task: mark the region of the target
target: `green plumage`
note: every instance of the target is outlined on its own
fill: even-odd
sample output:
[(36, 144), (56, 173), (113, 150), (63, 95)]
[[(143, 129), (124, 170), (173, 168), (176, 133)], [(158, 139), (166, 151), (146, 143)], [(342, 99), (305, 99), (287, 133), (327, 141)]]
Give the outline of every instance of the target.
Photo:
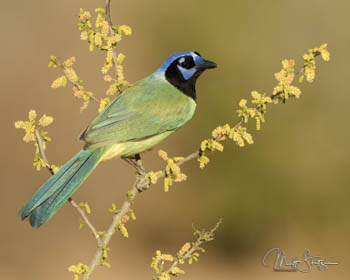
[(21, 218), (23, 219), (30, 216), (30, 224), (34, 227), (38, 227), (50, 218), (66, 201), (77, 188), (95, 168), (103, 154), (106, 148), (102, 148), (87, 150), (82, 150), (67, 163), (38, 190), (28, 203), (21, 211)]
[[(151, 75), (137, 83), (111, 102), (88, 127), (81, 137), (87, 144), (86, 148), (103, 146), (114, 143), (121, 143), (143, 139), (169, 131), (173, 131), (180, 127), (192, 117), (195, 110), (196, 104), (193, 100), (174, 87), (163, 78), (156, 75)], [(146, 150), (152, 147), (145, 147)]]

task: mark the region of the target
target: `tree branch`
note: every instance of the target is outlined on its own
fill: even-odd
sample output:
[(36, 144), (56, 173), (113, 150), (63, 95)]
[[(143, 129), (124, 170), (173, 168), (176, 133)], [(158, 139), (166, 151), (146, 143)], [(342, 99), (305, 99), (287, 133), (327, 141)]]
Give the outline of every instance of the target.
[[(193, 227), (194, 233), (198, 236), (196, 241), (192, 244), (191, 249), (188, 250), (184, 255), (180, 257), (176, 257), (174, 261), (170, 267), (165, 271), (165, 273), (170, 274), (174, 274), (173, 271), (178, 265), (181, 261), (184, 261), (190, 258), (194, 255), (194, 253), (201, 250), (201, 244), (208, 242), (213, 240), (215, 233), (221, 224), (222, 223), (222, 219), (220, 219), (214, 227), (209, 231), (205, 231), (207, 230), (203, 229), (200, 231), (194, 228), (194, 225)], [(177, 275), (176, 273), (175, 276)]]
[[(187, 156), (182, 160), (176, 163), (177, 166), (181, 166), (187, 162), (199, 157), (201, 153), (201, 152), (200, 148), (198, 150), (192, 153)], [(144, 190), (148, 188), (149, 186), (149, 181), (146, 176), (143, 176), (141, 181), (139, 183), (139, 187)], [(305, 65), (297, 72), (295, 73), (296, 77), (300, 77), (304, 72), (306, 66)], [(234, 128), (237, 128), (241, 126), (244, 121), (244, 117), (240, 117), (239, 121), (234, 125)], [(282, 95), (284, 92), (282, 92), (282, 91), (270, 96), (271, 99), (274, 99)], [(163, 172), (157, 176), (157, 179), (161, 179), (165, 177), (167, 173)], [(222, 140), (224, 136), (219, 134), (219, 135), (213, 140), (218, 141)], [(255, 112), (262, 112), (262, 106), (255, 108)], [(320, 53), (318, 52), (314, 54), (314, 58), (320, 55)]]
[(37, 142), (39, 150), (41, 157), (42, 158), (44, 162), (46, 167), (51, 174), (52, 175), (54, 175), (54, 172), (49, 163), (46, 156), (44, 149), (43, 142), (38, 129), (35, 129), (35, 135)]
[(88, 280), (96, 268), (100, 265), (103, 258), (103, 250), (106, 249), (113, 235), (117, 230), (122, 221), (123, 217), (128, 213), (138, 192), (139, 177), (137, 178), (134, 184), (130, 190), (127, 194), (127, 198), (124, 202), (121, 208), (119, 213), (115, 215), (110, 226), (104, 235), (102, 241), (102, 246), (99, 246), (90, 264), (89, 269), (83, 276), (83, 280)]
[[(84, 94), (88, 95), (92, 100), (98, 103), (100, 103), (100, 100), (90, 93), (86, 91), (84, 91)], [(80, 83), (72, 81), (68, 79), (77, 89), (81, 88), (81, 87)]]
[(69, 196), (68, 200), (75, 209), (76, 207), (76, 209), (85, 223), (89, 228), (92, 233), (96, 239), (98, 247), (101, 247), (102, 245), (102, 241), (100, 236), (97, 231), (88, 218), (85, 211), (70, 197)]

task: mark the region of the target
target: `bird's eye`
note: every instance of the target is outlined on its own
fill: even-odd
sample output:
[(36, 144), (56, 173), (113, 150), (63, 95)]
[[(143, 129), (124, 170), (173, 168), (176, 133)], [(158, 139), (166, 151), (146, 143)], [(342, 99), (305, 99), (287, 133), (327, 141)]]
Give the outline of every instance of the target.
[(179, 65), (183, 68), (187, 69), (191, 69), (194, 65), (195, 66), (194, 60), (193, 60), (192, 56), (185, 56), (187, 57), (182, 57), (179, 61)]

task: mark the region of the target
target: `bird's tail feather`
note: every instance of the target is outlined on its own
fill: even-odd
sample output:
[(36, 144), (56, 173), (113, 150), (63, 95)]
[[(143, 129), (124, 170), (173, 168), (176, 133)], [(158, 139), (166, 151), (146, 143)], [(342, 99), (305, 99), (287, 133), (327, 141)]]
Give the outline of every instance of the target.
[(92, 172), (99, 162), (105, 151), (105, 147), (88, 150), (82, 150), (67, 163), (43, 185), (41, 187), (34, 195), (25, 207), (20, 212), (20, 216), (22, 220), (30, 216), (30, 224), (34, 227), (39, 227), (53, 216), (63, 205), (72, 194)]

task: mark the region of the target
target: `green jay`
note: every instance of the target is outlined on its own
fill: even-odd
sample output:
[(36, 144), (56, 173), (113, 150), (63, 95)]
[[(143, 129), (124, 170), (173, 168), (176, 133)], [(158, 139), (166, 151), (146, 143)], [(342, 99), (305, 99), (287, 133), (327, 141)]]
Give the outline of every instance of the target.
[(191, 119), (196, 107), (196, 93), (195, 86), (197, 78), (207, 69), (218, 67), (215, 63), (204, 59), (196, 52), (182, 52), (171, 55), (160, 68), (152, 74), (136, 83), (114, 99), (90, 124), (80, 136), (80, 140), (85, 142), (83, 149), (78, 153), (44, 184), (39, 189), (20, 212), (21, 219), (29, 218), (31, 226), (38, 227), (42, 225), (54, 215), (96, 167), (100, 162), (118, 157), (125, 158), (132, 157), (150, 149), (163, 140)]

